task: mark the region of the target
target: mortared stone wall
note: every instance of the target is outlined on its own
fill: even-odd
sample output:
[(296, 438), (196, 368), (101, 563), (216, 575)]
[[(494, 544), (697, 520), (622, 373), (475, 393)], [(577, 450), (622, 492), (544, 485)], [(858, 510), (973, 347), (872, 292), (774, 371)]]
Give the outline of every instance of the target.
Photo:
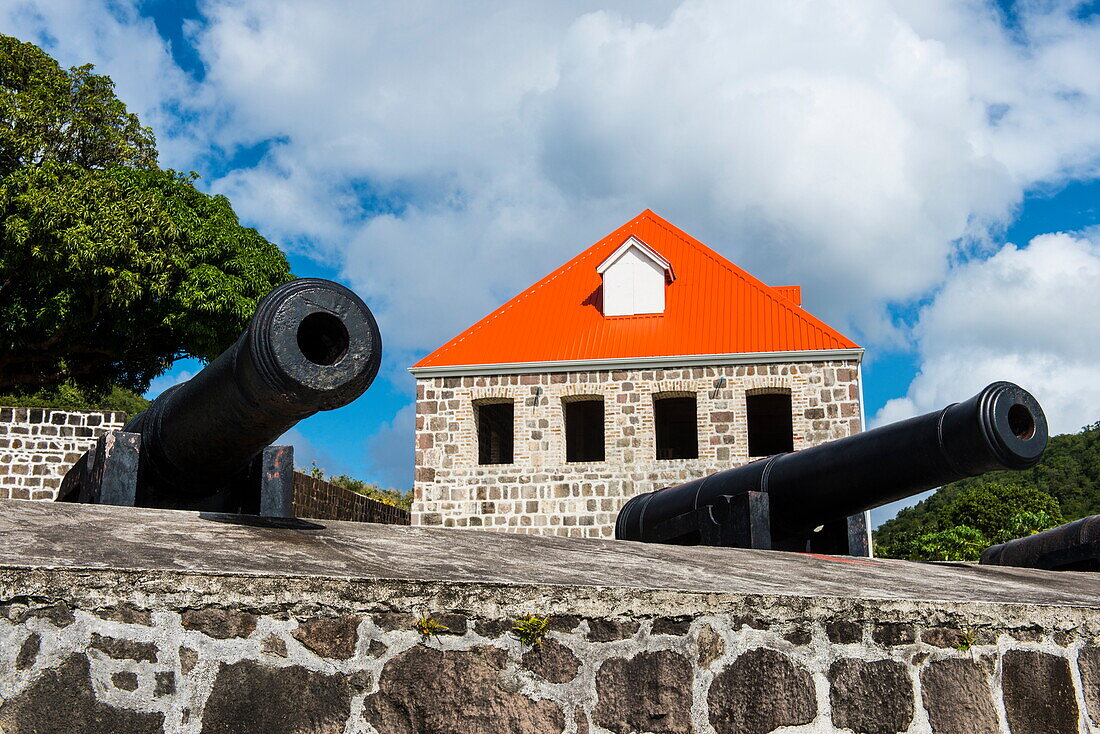
[(114, 411), (76, 411), (46, 408), (22, 408), (0, 407), (0, 499), (20, 499), (51, 500), (55, 498), (63, 477), (82, 454), (93, 447), (98, 437), (110, 431), (120, 429), (126, 420), (126, 413)]
[(293, 480), (294, 493), (293, 504), (294, 516), (303, 518), (326, 519), (406, 525), (410, 524), (409, 510), (384, 503), (361, 495), (322, 479), (299, 472), (295, 472)]
[[(417, 382), (414, 496), (411, 523), (581, 537), (612, 537), (617, 511), (633, 495), (684, 482), (751, 461), (746, 426), (746, 396), (757, 392), (789, 391), (792, 401), (794, 449), (801, 449), (861, 431), (861, 415), (858, 362), (850, 360), (791, 363), (461, 377), (420, 377)], [(699, 458), (657, 460), (654, 424), (654, 396), (695, 395)], [(566, 462), (564, 402), (583, 396), (603, 398), (605, 415), (605, 461), (596, 462)], [(487, 400), (512, 400), (514, 407), (514, 462), (509, 464), (478, 465), (476, 403)]]

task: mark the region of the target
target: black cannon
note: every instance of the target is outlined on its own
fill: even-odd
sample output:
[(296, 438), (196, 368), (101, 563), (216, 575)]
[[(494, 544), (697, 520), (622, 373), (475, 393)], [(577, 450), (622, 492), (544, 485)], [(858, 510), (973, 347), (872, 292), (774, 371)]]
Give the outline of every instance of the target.
[(1100, 571), (1100, 515), (1093, 515), (1050, 529), (988, 548), (981, 554), (980, 563), (986, 564), (1066, 571)]
[(375, 319), (361, 299), (346, 287), (324, 279), (296, 279), (274, 289), (259, 304), (254, 316), (238, 340), (194, 377), (165, 391), (144, 411), (127, 422), (122, 430), (102, 437), (65, 476), (57, 500), (149, 507), (247, 513), (286, 517), (292, 515), (293, 447), (269, 445), (294, 425), (314, 413), (344, 406), (363, 394), (376, 376), (381, 361), (381, 339)]
[(618, 539), (688, 545), (697, 544), (865, 555), (866, 531), (849, 532), (848, 517), (861, 517), (865, 511), (959, 479), (999, 469), (1025, 469), (1037, 463), (1048, 441), (1046, 421), (1039, 403), (1026, 391), (1010, 382), (996, 382), (965, 401), (937, 411), (799, 451), (776, 455), (683, 484), (635, 496), (624, 505), (617, 518), (615, 535)]

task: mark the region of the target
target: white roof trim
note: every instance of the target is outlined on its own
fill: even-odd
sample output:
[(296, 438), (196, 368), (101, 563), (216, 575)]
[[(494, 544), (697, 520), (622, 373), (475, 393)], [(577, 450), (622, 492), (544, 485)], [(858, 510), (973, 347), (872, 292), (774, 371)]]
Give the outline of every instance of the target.
[(602, 276), (605, 271), (625, 254), (630, 248), (636, 248), (660, 267), (664, 269), (669, 282), (676, 278), (670, 263), (651, 247), (636, 237), (632, 235), (628, 239), (597, 267), (597, 273)]
[(470, 365), (410, 367), (408, 371), (417, 377), (483, 376), (487, 375), (627, 369), (650, 369), (692, 366), (713, 366), (791, 362), (815, 362), (854, 359), (861, 363), (864, 350), (858, 347), (844, 349), (697, 355), (622, 358)]

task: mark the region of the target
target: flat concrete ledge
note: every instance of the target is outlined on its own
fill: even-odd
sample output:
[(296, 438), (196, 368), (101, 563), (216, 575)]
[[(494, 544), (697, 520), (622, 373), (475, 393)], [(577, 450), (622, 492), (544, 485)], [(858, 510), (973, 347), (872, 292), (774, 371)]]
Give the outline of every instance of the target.
[(753, 596), (1035, 605), (1100, 609), (1100, 574), (1054, 572), (963, 564), (930, 564), (760, 551), (673, 546), (461, 530), (322, 521), (289, 528), (255, 525), (255, 519), (190, 512), (7, 500), (0, 505), (0, 570), (34, 569), (76, 572), (155, 572), (340, 579), (359, 581), (438, 582), (450, 585), (566, 587), (635, 590)]

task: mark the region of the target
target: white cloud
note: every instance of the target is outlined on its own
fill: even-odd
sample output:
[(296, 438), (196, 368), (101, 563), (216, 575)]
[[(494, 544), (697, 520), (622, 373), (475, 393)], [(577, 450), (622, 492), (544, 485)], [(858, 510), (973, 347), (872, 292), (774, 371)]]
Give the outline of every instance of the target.
[[(571, 4), (484, 3), (475, 9), (430, 3), (394, 9), (329, 2), (301, 4), (243, 1), (205, 5), (208, 22), (196, 35), (208, 68), (206, 92), (226, 102), (224, 122), (210, 132), (226, 148), (276, 137), (280, 142), (263, 162), (217, 183), (246, 214), (288, 242), (307, 241), (344, 264), (345, 274), (378, 308), (392, 347), (402, 350), (432, 348), (640, 209), (651, 206), (770, 282), (804, 284), (809, 307), (874, 341), (892, 337), (883, 306), (927, 294), (944, 279), (958, 250), (1006, 222), (1026, 187), (1094, 171), (1100, 144), (1100, 48), (1093, 29), (1056, 8), (1025, 17), (1030, 43), (1017, 43), (987, 6), (973, 3), (804, 2), (734, 3), (705, 0), (595, 8)], [(389, 215), (369, 210), (376, 203), (398, 203)]]
[(1006, 31), (992, 4), (935, 0), (917, 4), (884, 0), (615, 2), (360, 5), (326, 1), (210, 0), (201, 5), (204, 20), (189, 27), (207, 73), (197, 84), (173, 64), (166, 46), (133, 3), (69, 2), (15, 4), (0, 19), (9, 32), (57, 39), (55, 53), (68, 64), (91, 59), (119, 82), (120, 94), (158, 128), (172, 165), (201, 167), (202, 144), (229, 151), (272, 140), (264, 159), (209, 184), (230, 196), (243, 216), (276, 241), (334, 261), (377, 310), (391, 348), (402, 354), (432, 348), (642, 208), (652, 207), (771, 283), (803, 283), (808, 307), (875, 346), (896, 338), (884, 306), (926, 295), (944, 281), (957, 254), (1007, 222), (1026, 188), (1096, 173), (1100, 148), (1100, 25), (1076, 21), (1068, 4), (1028, 5), (1016, 30)]
[(933, 301), (921, 313), (917, 329), (923, 362), (905, 397), (889, 402), (875, 418), (877, 424), (926, 412), (966, 398), (994, 380), (1009, 379), (1032, 392), (1044, 408), (1052, 433), (1073, 432), (1100, 419), (1100, 266), (1100, 241), (1066, 234), (1047, 234), (1035, 238), (1026, 249), (1009, 244), (987, 260), (971, 262), (955, 270)]
[(46, 2), (13, 2), (0, 5), (0, 32), (40, 45), (64, 67), (94, 63), (96, 73), (109, 75), (116, 84), (116, 93), (132, 113), (137, 113), (143, 124), (155, 128), (162, 165), (187, 170), (195, 166), (195, 160), (205, 153), (209, 144), (202, 129), (189, 124), (185, 116), (209, 106), (209, 98), (173, 60), (167, 44), (158, 34), (152, 20), (139, 16), (139, 0), (50, 0)]
[(180, 370), (172, 370), (156, 378), (151, 381), (148, 390), (144, 393), (144, 397), (149, 400), (153, 400), (168, 389), (191, 379), (197, 373), (184, 369)]
[(415, 405), (410, 403), (399, 410), (391, 421), (381, 425), (376, 433), (367, 439), (367, 456), (371, 463), (371, 481), (376, 482), (385, 487), (393, 487), (403, 491), (411, 489), (413, 481)]

